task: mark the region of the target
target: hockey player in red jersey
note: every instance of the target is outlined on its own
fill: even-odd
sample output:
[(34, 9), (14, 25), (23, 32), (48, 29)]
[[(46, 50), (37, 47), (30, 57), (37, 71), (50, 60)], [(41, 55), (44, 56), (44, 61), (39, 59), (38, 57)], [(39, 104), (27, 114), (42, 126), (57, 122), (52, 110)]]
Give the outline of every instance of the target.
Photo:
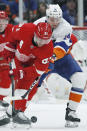
[(5, 104), (3, 100), (2, 102), (3, 98), (3, 97), (7, 96), (9, 94), (11, 81), (10, 82), (10, 77), (9, 77), (7, 72), (9, 71), (9, 63), (7, 59), (5, 59), (3, 54), (4, 48), (7, 43), (8, 39), (9, 36), (12, 31), (12, 27), (14, 27), (10, 24), (8, 24), (9, 20), (7, 15), (6, 12), (2, 11), (0, 11), (0, 105), (3, 106), (8, 106), (8, 105), (6, 102)]
[[(51, 29), (50, 24), (42, 22), (44, 23), (39, 23), (37, 26), (31, 23), (20, 25), (16, 29), (12, 34), (11, 36), (10, 44), (9, 44), (4, 48), (9, 51), (8, 52), (12, 50), (10, 47), (10, 45), (11, 44), (15, 46), (13, 47), (16, 47), (15, 57), (16, 69), (13, 69), (12, 72), (8, 73), (11, 75), (14, 75), (14, 79), (18, 79), (18, 82), (16, 86), (15, 92), (16, 96), (17, 94), (21, 96), (22, 95), (29, 89), (31, 85), (37, 77), (41, 76), (49, 66), (49, 58), (52, 56), (53, 52), (53, 44), (51, 38), (52, 33)], [(26, 117), (25, 118), (24, 112), (26, 108), (26, 101), (31, 99), (36, 92), (38, 83), (36, 83), (36, 84), (30, 93), (27, 99), (27, 100), (20, 100), (15, 101), (15, 108), (16, 110), (20, 110), (17, 114), (17, 115), (13, 117), (13, 122), (21, 124), (30, 124), (30, 120)], [(7, 116), (5, 120), (4, 118), (4, 124), (7, 124), (10, 120), (9, 116), (7, 119)], [(13, 113), (8, 109), (6, 113), (10, 115)], [(0, 119), (0, 124), (0, 125), (4, 125), (2, 124), (3, 119)]]

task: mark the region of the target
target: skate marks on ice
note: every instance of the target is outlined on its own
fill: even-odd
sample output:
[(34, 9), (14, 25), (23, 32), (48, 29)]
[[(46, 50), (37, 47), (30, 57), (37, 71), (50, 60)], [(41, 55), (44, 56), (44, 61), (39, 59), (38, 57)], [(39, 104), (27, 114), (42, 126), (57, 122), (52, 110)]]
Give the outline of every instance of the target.
[(12, 128), (8, 126), (9, 127), (7, 127), (3, 126), (5, 127), (0, 127), (0, 130), (3, 131), (8, 131), (6, 130), (11, 131), (29, 131), (27, 130), (32, 131), (87, 131), (87, 127), (82, 126), (75, 128), (66, 128), (63, 126), (58, 127), (54, 128), (36, 128), (32, 127), (28, 129), (25, 128), (27, 127), (20, 127)]
[[(55, 130), (56, 131), (56, 129), (66, 130), (66, 129), (69, 130), (68, 128), (65, 128), (65, 115), (66, 101), (65, 103), (59, 104), (33, 104), (29, 105), (29, 107), (27, 109), (25, 113), (30, 117), (31, 115), (36, 116), (37, 116), (37, 123), (32, 125), (32, 127), (38, 129), (36, 128), (41, 129), (39, 128), (44, 129), (55, 129)], [(81, 117), (81, 123), (80, 121), (79, 127), (75, 128), (74, 127), (74, 131), (75, 131), (75, 129), (78, 131), (78, 129), (82, 131), (84, 128), (84, 131), (87, 130), (87, 114), (86, 116), (87, 112), (87, 103), (81, 103), (77, 111), (77, 115), (78, 115), (80, 119)], [(29, 112), (31, 113), (28, 113)]]
[[(27, 130), (32, 131), (80, 131), (84, 130), (82, 131), (87, 131), (87, 103), (83, 104), (81, 103), (78, 110), (77, 114), (81, 119), (81, 124), (80, 122), (79, 127), (75, 128), (66, 128), (65, 126), (65, 122), (64, 118), (65, 116), (65, 112), (66, 104), (62, 104), (64, 103), (60, 104), (40, 104), (34, 105), (36, 104), (29, 105), (29, 106), (26, 111), (25, 114), (30, 118), (32, 116), (37, 116), (37, 121), (36, 123), (32, 123), (30, 128), (27, 128), (26, 125), (22, 125), (21, 127), (21, 125), (14, 127), (14, 123), (12, 126), (12, 123), (11, 123), (6, 126), (2, 126), (0, 127), (0, 131), (27, 131)], [(2, 114), (0, 111), (0, 115)]]

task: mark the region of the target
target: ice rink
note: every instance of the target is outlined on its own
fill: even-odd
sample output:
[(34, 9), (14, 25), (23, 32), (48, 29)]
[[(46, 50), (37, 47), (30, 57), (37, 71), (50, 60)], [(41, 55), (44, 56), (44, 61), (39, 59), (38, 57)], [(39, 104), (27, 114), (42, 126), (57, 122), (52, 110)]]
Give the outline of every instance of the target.
[[(79, 127), (73, 128), (65, 128), (65, 121), (64, 119), (65, 115), (66, 101), (62, 102), (61, 101), (61, 105), (60, 102), (56, 104), (30, 104), (27, 109), (25, 113), (29, 118), (32, 116), (36, 116), (37, 118), (37, 122), (32, 124), (32, 127), (30, 129), (26, 129), (26, 127), (25, 126), (17, 127), (12, 129), (12, 125), (9, 125), (5, 127), (0, 127), (0, 131), (13, 131), (11, 130), (16, 131), (28, 131), (26, 130), (33, 131), (87, 131), (87, 102), (82, 102), (79, 107), (77, 111), (78, 116), (81, 118), (81, 124), (80, 122)], [(1, 114), (3, 112), (0, 112), (0, 116)]]

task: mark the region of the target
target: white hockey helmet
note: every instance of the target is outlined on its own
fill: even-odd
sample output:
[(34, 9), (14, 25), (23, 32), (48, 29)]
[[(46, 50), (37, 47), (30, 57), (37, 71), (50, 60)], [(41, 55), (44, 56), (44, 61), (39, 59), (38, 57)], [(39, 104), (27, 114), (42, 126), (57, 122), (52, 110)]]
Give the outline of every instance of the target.
[(46, 16), (48, 17), (52, 17), (60, 19), (62, 18), (62, 11), (59, 5), (57, 4), (50, 4), (46, 10)]

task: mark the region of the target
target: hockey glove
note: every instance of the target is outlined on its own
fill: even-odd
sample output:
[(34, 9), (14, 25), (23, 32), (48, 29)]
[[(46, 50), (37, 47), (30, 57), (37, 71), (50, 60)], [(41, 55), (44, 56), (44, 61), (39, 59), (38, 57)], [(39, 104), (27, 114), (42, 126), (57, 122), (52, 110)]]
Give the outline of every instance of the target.
[(23, 79), (24, 75), (25, 74), (23, 70), (22, 70), (12, 69), (14, 70), (10, 70), (9, 73), (10, 77), (13, 76), (14, 76), (15, 81), (17, 79)]
[(51, 63), (50, 61), (48, 69), (44, 72), (47, 73), (48, 73), (48, 72), (53, 70), (54, 68), (54, 63)]

